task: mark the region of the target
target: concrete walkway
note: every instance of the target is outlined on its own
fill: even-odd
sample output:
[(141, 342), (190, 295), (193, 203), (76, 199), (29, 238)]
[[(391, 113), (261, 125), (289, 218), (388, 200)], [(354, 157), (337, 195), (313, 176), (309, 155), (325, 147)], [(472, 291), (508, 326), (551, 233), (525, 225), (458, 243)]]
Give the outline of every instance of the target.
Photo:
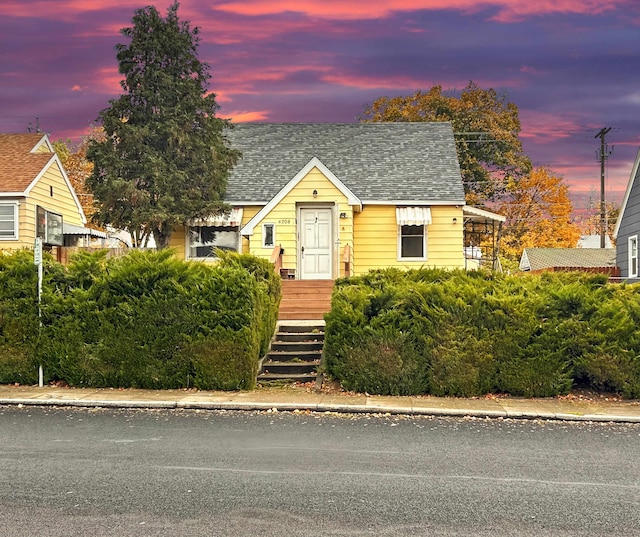
[(313, 391), (304, 387), (261, 388), (250, 392), (217, 392), (185, 390), (84, 389), (46, 386), (42, 388), (23, 386), (0, 385), (0, 405), (64, 406), (83, 407), (228, 410), (300, 411), (350, 413), (371, 413), (438, 416), (466, 416), (480, 418), (507, 418), (640, 423), (640, 401), (622, 401), (616, 398), (571, 396), (554, 398), (532, 399), (508, 397), (464, 398), (410, 397), (390, 397)]

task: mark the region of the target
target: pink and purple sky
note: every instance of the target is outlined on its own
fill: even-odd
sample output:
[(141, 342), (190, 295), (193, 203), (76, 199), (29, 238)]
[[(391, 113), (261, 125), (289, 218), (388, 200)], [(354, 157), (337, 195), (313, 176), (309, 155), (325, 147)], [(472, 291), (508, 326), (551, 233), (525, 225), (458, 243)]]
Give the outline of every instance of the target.
[[(523, 146), (536, 165), (547, 166), (568, 181), (577, 210), (591, 194), (598, 201), (600, 189), (599, 140), (594, 138), (602, 127), (612, 127), (606, 142), (615, 149), (606, 163), (607, 200), (620, 202), (640, 143), (640, 0), (182, 0), (178, 14), (200, 28), (199, 58), (211, 65), (211, 88), (221, 106), (220, 116), (236, 121), (311, 122), (356, 122), (365, 105), (382, 96), (407, 95), (439, 84), (445, 89), (461, 89), (471, 80), (483, 87), (504, 91), (520, 111)], [(141, 2), (129, 0), (4, 0), (0, 5), (0, 132), (22, 132), (37, 125), (53, 139), (79, 138), (121, 91), (114, 45), (126, 42), (118, 30), (130, 25), (134, 11), (151, 3), (164, 15), (172, 0)]]

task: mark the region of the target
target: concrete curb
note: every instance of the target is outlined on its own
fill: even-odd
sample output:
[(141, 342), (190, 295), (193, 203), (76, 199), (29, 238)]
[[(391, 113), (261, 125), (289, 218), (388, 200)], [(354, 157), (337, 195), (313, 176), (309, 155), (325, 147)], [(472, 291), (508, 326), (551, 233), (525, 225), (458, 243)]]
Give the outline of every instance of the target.
[(267, 411), (271, 410), (279, 412), (305, 411), (324, 413), (405, 415), (443, 417), (466, 417), (480, 419), (512, 419), (593, 422), (640, 423), (640, 416), (633, 416), (602, 414), (572, 414), (541, 411), (518, 412), (503, 410), (479, 410), (452, 408), (405, 407), (378, 405), (342, 404), (282, 402), (248, 402), (170, 401), (128, 400), (76, 399), (64, 399), (0, 398), (0, 405), (11, 406), (46, 406), (88, 408), (155, 409), (164, 409), (250, 411)]

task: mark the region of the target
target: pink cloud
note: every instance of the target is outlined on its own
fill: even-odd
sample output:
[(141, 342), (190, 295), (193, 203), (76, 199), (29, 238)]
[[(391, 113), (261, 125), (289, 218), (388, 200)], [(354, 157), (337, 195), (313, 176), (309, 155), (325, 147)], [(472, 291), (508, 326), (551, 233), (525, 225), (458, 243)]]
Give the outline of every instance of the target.
[(531, 141), (537, 144), (549, 144), (561, 139), (569, 138), (577, 132), (584, 132), (585, 128), (584, 123), (579, 123), (579, 119), (574, 119), (570, 115), (562, 116), (550, 113), (542, 113), (538, 111), (520, 111), (519, 115), (521, 123), (521, 138)]
[(404, 12), (420, 10), (455, 10), (474, 14), (484, 8), (492, 8), (498, 12), (493, 19), (504, 22), (510, 22), (531, 16), (555, 13), (581, 13), (590, 15), (597, 14), (633, 4), (634, 0), (454, 0), (371, 0), (367, 2), (345, 2), (338, 0), (224, 0), (217, 5), (217, 9), (245, 16), (255, 16), (276, 15), (285, 12), (293, 12), (316, 18), (339, 20), (373, 19), (385, 17), (394, 12)]
[[(49, 18), (57, 20), (75, 20), (78, 14), (104, 10), (106, 3), (95, 0), (62, 0), (55, 2), (48, 0), (38, 0), (27, 2), (20, 0), (4, 0), (0, 6), (0, 15), (16, 17), (21, 17), (30, 18), (36, 16), (42, 18)], [(109, 4), (110, 8), (129, 7), (133, 4), (128, 0), (110, 0)]]
[(323, 75), (322, 80), (327, 83), (366, 90), (366, 89), (393, 90), (406, 90), (406, 88), (416, 88), (425, 87), (426, 83), (430, 88), (434, 83), (427, 83), (422, 79), (407, 76), (389, 75), (386, 76), (382, 74), (373, 76), (360, 75), (359, 76), (348, 73), (336, 73), (335, 70), (330, 70), (329, 74)]
[[(512, 22), (535, 16), (568, 13), (592, 15), (636, 5), (636, 0), (427, 0), (371, 0), (367, 2), (345, 2), (341, 0), (222, 0), (211, 7), (211, 11), (222, 11), (242, 16), (271, 16), (289, 13), (298, 13), (312, 19), (337, 20), (366, 20), (384, 18), (393, 13), (423, 10), (452, 10), (470, 14), (486, 9), (494, 11), (493, 19), (500, 22)], [(37, 16), (41, 18), (69, 21), (77, 20), (84, 14), (105, 10), (105, 3), (99, 0), (61, 0), (55, 3), (48, 0), (37, 0), (26, 2), (19, 0), (4, 0), (0, 5), (0, 15), (27, 18)], [(201, 7), (189, 0), (183, 0), (180, 9), (181, 17), (198, 25), (203, 16)], [(131, 13), (144, 5), (134, 0), (109, 0), (108, 9), (113, 10), (122, 9), (122, 13)], [(174, 0), (166, 0), (153, 3), (161, 13), (165, 13)], [(123, 25), (130, 23), (130, 18), (123, 21)]]
[(269, 119), (269, 117), (271, 112), (266, 110), (262, 110), (258, 111), (230, 111), (229, 113), (221, 114), (222, 116), (231, 118), (234, 123), (254, 122)]
[(120, 83), (123, 78), (116, 67), (105, 67), (97, 70), (95, 74), (94, 82), (92, 90), (95, 93), (99, 93), (109, 95), (116, 93), (121, 93), (122, 89)]
[[(260, 94), (264, 92), (264, 83), (278, 83), (301, 72), (308, 73), (316, 73), (320, 79), (324, 73), (328, 73), (332, 71), (331, 67), (327, 65), (318, 66), (314, 65), (299, 64), (295, 65), (280, 65), (272, 67), (268, 66), (261, 68), (252, 67), (250, 71), (243, 70), (231, 71), (220, 76), (218, 83), (222, 85), (222, 91), (215, 91), (218, 100), (222, 102), (229, 100), (226, 95), (235, 94)], [(290, 87), (284, 86), (279, 87), (277, 92), (279, 95), (308, 93), (308, 88), (298, 89), (294, 85)]]
[(532, 16), (555, 14), (574, 14), (597, 15), (620, 8), (635, 5), (635, 0), (538, 0), (534, 1), (528, 0), (490, 0), (484, 4), (498, 8), (498, 13), (492, 18), (499, 22), (513, 22), (522, 20)]

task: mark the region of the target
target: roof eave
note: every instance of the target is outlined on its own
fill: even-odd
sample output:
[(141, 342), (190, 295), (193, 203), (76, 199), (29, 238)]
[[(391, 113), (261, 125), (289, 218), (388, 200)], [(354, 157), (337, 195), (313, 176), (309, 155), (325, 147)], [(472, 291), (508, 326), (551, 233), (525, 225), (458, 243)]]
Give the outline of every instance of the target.
[(613, 233), (613, 237), (617, 238), (620, 227), (633, 185), (634, 185), (640, 163), (640, 149), (639, 147), (630, 177), (620, 209), (617, 221)]
[(456, 200), (423, 200), (417, 199), (381, 200), (377, 199), (371, 200), (366, 200), (362, 199), (362, 205), (388, 205), (411, 206), (464, 206), (464, 200), (454, 199)]

